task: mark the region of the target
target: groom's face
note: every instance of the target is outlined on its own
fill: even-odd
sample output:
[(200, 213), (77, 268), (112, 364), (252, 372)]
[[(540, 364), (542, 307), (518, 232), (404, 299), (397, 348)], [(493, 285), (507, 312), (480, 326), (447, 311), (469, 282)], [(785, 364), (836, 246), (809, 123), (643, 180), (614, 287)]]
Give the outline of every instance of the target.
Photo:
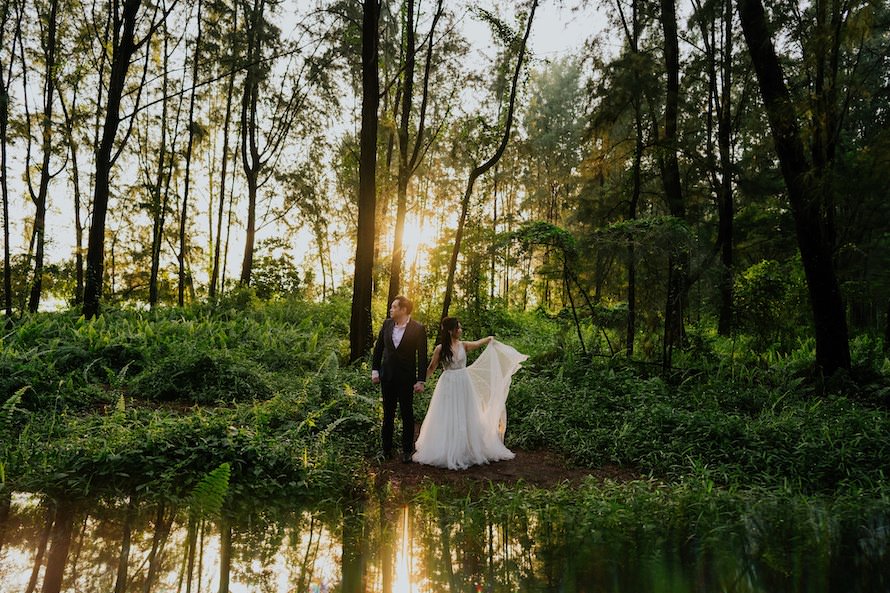
[(390, 316), (393, 320), (398, 321), (402, 321), (406, 315), (405, 308), (401, 306), (401, 301), (395, 300), (391, 303), (390, 312)]

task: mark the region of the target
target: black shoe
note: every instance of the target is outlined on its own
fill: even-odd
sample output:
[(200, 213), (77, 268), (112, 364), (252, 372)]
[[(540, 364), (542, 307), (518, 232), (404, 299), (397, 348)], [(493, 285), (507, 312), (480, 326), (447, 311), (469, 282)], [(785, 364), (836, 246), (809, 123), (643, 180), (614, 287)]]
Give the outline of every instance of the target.
[(402, 454), (402, 462), (407, 464), (413, 462), (412, 457), (413, 453), (406, 453), (408, 452)]

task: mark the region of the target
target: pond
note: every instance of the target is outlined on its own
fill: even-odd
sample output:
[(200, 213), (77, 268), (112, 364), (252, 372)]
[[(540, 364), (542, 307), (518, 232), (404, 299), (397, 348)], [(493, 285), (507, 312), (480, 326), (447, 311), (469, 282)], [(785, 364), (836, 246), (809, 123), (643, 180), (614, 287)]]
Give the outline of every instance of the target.
[(811, 505), (793, 521), (773, 506), (761, 517), (742, 509), (721, 525), (690, 525), (669, 519), (685, 513), (677, 505), (646, 519), (637, 500), (610, 497), (606, 504), (573, 506), (571, 490), (558, 499), (508, 490), (477, 498), (444, 494), (432, 486), (409, 497), (378, 494), (364, 501), (323, 503), (314, 505), (240, 502), (241, 511), (210, 514), (192, 506), (117, 500), (55, 504), (35, 495), (13, 494), (0, 513), (0, 593), (67, 592), (357, 592), (404, 593), (445, 592), (669, 592), (842, 591), (846, 593), (890, 590), (890, 536), (886, 514), (866, 514), (853, 521), (835, 521)]

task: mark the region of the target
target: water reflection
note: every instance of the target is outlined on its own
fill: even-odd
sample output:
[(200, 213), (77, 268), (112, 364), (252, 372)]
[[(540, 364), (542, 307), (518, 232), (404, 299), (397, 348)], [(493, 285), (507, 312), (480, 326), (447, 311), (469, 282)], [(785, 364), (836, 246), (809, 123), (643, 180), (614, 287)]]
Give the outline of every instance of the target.
[(581, 592), (790, 591), (873, 591), (889, 589), (887, 517), (867, 518), (855, 533), (842, 533), (818, 508), (807, 518), (810, 541), (800, 541), (801, 529), (785, 525), (787, 539), (782, 540), (774, 517), (748, 516), (721, 537), (707, 543), (692, 532), (673, 532), (642, 521), (604, 522), (551, 508), (519, 507), (507, 513), (495, 503), (484, 505), (469, 500), (444, 502), (424, 496), (407, 505), (381, 498), (341, 505), (269, 505), (210, 518), (172, 503), (141, 503), (134, 499), (98, 501), (86, 507), (17, 493), (0, 501), (0, 593), (61, 592), (300, 592), (385, 593), (547, 591)]

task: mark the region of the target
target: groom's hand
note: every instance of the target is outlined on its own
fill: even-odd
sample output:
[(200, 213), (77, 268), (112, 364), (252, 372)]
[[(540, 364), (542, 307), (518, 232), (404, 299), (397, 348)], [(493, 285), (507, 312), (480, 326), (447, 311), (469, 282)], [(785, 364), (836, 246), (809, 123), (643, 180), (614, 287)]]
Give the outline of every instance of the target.
[(414, 392), (416, 393), (420, 393), (424, 391), (425, 386), (426, 385), (422, 382), (419, 381), (415, 383), (414, 388)]
[(371, 379), (372, 383), (376, 385), (380, 383), (380, 381), (379, 372), (376, 370), (372, 370)]

